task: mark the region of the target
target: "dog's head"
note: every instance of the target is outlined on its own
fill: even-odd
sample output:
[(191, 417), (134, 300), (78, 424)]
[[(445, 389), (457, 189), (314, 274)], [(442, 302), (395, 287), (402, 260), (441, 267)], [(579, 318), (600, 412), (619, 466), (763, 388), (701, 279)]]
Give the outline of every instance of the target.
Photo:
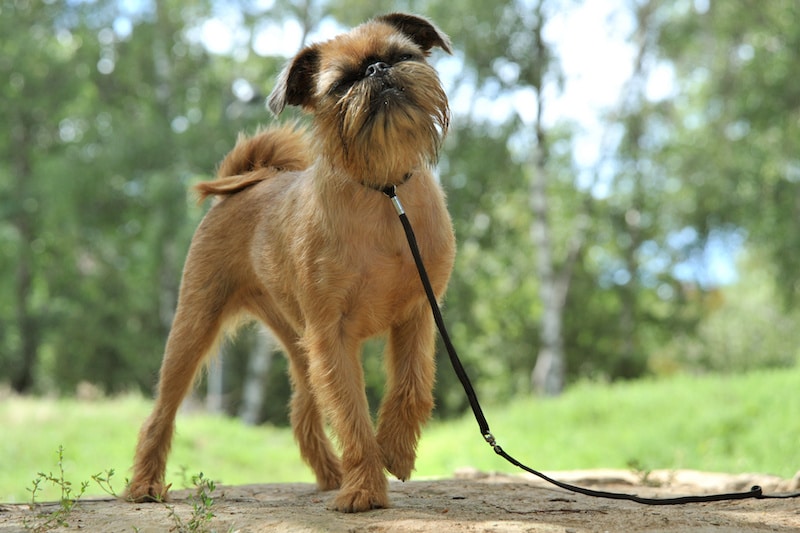
[(323, 156), (354, 179), (367, 185), (382, 186), (401, 183), (410, 172), (435, 162), (439, 146), (449, 124), (448, 102), (435, 70), (425, 61), (432, 48), (437, 46), (450, 53), (450, 40), (432, 22), (417, 16), (395, 13), (373, 19), (329, 41), (308, 46), (299, 52), (282, 72), (268, 102), (269, 108), (277, 115), (288, 105), (300, 106), (314, 115), (316, 141)]

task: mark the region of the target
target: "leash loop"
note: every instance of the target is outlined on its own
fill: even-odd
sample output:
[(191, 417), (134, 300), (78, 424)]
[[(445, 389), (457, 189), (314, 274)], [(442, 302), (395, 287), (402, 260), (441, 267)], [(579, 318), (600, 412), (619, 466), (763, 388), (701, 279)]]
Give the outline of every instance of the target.
[(593, 497), (620, 500), (627, 500), (646, 505), (681, 505), (691, 503), (697, 503), (749, 499), (779, 499), (800, 498), (800, 493), (764, 495), (761, 486), (753, 486), (750, 491), (720, 494), (687, 496), (671, 498), (647, 498), (632, 494), (593, 490), (559, 481), (525, 465), (504, 451), (497, 442), (490, 429), (470, 380), (451, 341), (434, 292), (422, 260), (412, 227), (396, 193), (396, 186), (391, 185), (377, 189), (388, 197), (392, 202), (403, 226), (423, 287), (425, 291), (438, 329), (453, 368), (464, 390), (483, 438), (497, 454), (513, 465), (547, 482), (565, 490)]

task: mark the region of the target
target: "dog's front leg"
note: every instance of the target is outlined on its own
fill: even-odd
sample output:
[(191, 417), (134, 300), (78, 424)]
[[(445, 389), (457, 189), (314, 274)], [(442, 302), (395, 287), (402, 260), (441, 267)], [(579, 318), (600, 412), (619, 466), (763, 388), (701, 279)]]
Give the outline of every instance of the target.
[(363, 371), (360, 362), (360, 342), (343, 335), (338, 325), (334, 334), (329, 330), (325, 332), (307, 332), (305, 343), (309, 356), (309, 376), (311, 385), (319, 404), (326, 412), (342, 447), (342, 462), (343, 476), (341, 488), (331, 505), (333, 509), (344, 512), (356, 512), (388, 507), (388, 483), (383, 472), (383, 463), (370, 416), (364, 385)]
[(424, 423), (429, 419), (433, 406), (433, 389), (435, 377), (435, 336), (433, 319), (429, 309), (424, 305), (406, 321), (391, 328), (385, 361), (387, 375), (386, 392), (379, 412), (377, 437), (386, 469), (399, 479), (405, 480), (409, 478), (414, 467), (417, 443)]

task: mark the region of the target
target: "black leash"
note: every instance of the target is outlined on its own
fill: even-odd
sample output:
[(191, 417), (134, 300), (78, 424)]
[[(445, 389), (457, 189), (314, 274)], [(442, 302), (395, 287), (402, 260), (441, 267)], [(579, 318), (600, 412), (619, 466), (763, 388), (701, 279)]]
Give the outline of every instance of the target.
[(773, 495), (765, 495), (760, 486), (753, 486), (749, 491), (719, 494), (687, 496), (671, 498), (648, 498), (630, 494), (593, 490), (559, 481), (525, 465), (504, 451), (493, 436), (474, 389), (451, 341), (433, 290), (421, 257), (413, 230), (403, 207), (396, 193), (396, 186), (390, 186), (380, 189), (392, 202), (403, 226), (419, 274), (432, 310), (436, 324), (447, 351), (452, 366), (467, 396), (469, 403), (484, 439), (497, 454), (513, 465), (548, 482), (565, 490), (589, 496), (617, 500), (626, 500), (648, 505), (679, 505), (683, 504), (747, 499), (787, 499), (800, 497), (800, 493)]

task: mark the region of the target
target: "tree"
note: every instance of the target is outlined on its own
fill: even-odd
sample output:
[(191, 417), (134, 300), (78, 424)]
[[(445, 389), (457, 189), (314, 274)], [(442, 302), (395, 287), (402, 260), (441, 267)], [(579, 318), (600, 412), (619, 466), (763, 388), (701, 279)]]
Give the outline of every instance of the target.
[[(548, 20), (573, 2), (465, 1), (453, 17), (453, 4), (437, 0), (278, 2), (268, 11), (240, 2), (230, 47), (208, 46), (200, 36), (221, 7), (211, 2), (179, 3), (171, 0), (129, 10), (114, 0), (90, 2), (2, 2), (0, 55), (1, 95), (0, 166), (0, 367), (15, 390), (71, 392), (84, 379), (111, 391), (153, 387), (174, 305), (181, 266), (191, 235), (204, 211), (185, 192), (195, 180), (208, 178), (240, 130), (251, 131), (269, 119), (262, 102), (286, 58), (258, 56), (254, 44), (266, 21), (297, 22), (304, 37), (326, 24), (356, 25), (379, 11), (404, 10), (426, 14), (453, 38), (455, 55), (433, 54), (455, 111), (439, 165), (460, 247), (444, 310), (454, 341), (483, 400), (498, 402), (530, 390), (532, 367), (540, 390), (552, 394), (579, 377), (630, 378), (671, 368), (719, 368), (723, 353), (738, 357), (722, 340), (734, 329), (746, 344), (774, 352), (786, 344), (759, 341), (747, 328), (722, 327), (726, 320), (741, 320), (741, 309), (750, 306), (784, 329), (800, 292), (800, 170), (800, 101), (792, 67), (800, 58), (800, 32), (791, 24), (800, 9), (790, 2), (632, 2), (626, 5), (635, 20), (631, 43), (637, 53), (629, 85), (605, 117), (604, 158), (579, 181), (573, 154), (576, 125), (563, 120), (545, 121), (546, 112), (564, 83), (553, 43), (546, 42)], [(226, 412), (246, 412), (249, 420), (285, 421), (286, 362), (259, 345), (250, 329), (226, 351), (222, 385)], [(770, 273), (789, 311), (770, 308), (771, 297), (739, 299), (718, 286), (703, 261), (721, 241), (743, 248), (757, 269)], [(457, 381), (442, 360), (436, 393), (440, 415), (458, 413), (467, 406)], [(380, 341), (366, 345), (365, 365), (371, 402), (381, 396)], [(675, 90), (654, 98), (648, 90), (652, 72), (671, 72)], [(704, 354), (687, 363), (678, 351)], [(787, 359), (765, 353), (764, 365)], [(261, 409), (257, 393), (266, 391)]]
[[(3, 15), (0, 28), (5, 37), (0, 45), (4, 59), (0, 63), (0, 74), (6, 82), (1, 89), (4, 104), (0, 110), (0, 120), (5, 126), (0, 133), (0, 196), (4, 199), (0, 205), (6, 224), (0, 226), (4, 249), (14, 251), (5, 255), (3, 279), (13, 280), (13, 289), (3, 285), (4, 301), (13, 303), (11, 307), (2, 306), (3, 321), (13, 322), (3, 347), (4, 366), (11, 369), (10, 384), (16, 392), (29, 392), (33, 387), (37, 362), (47, 321), (48, 310), (44, 301), (49, 291), (45, 274), (48, 263), (56, 260), (52, 255), (53, 241), (46, 224), (51, 220), (49, 191), (61, 187), (51, 174), (66, 161), (63, 140), (76, 134), (69, 117), (70, 108), (62, 105), (61, 94), (68, 99), (77, 97), (86, 82), (85, 72), (73, 70), (75, 64), (85, 61), (85, 56), (73, 40), (69, 30), (56, 23), (60, 15), (68, 19), (75, 14), (70, 8), (56, 4), (7, 2), (2, 5)], [(43, 152), (49, 155), (44, 161), (37, 155)], [(57, 86), (60, 90), (56, 95), (52, 88)]]
[[(528, 211), (516, 213), (518, 221), (524, 220), (531, 240), (518, 243), (525, 249), (532, 249), (535, 260), (532, 266), (528, 259), (519, 274), (528, 280), (525, 285), (536, 287), (538, 294), (538, 342), (529, 344), (525, 358), (530, 366), (538, 343), (538, 352), (530, 381), (535, 391), (544, 394), (557, 394), (563, 389), (566, 373), (562, 323), (574, 264), (583, 245), (582, 224), (587, 197), (577, 201), (578, 208), (571, 217), (552, 213), (551, 195), (562, 179), (574, 186), (574, 176), (569, 175), (572, 168), (569, 158), (550, 157), (553, 143), (569, 143), (568, 128), (549, 132), (543, 117), (548, 95), (558, 91), (561, 82), (557, 60), (543, 35), (549, 12), (556, 4), (542, 1), (531, 5), (513, 1), (500, 5), (482, 5), (478, 19), (465, 21), (464, 26), (473, 25), (472, 32), (483, 38), (465, 40), (466, 63), (473, 69), (474, 77), (466, 77), (476, 86), (476, 97), (482, 93), (497, 96), (525, 92), (535, 101), (535, 111), (531, 117), (518, 108), (515, 116), (509, 117), (506, 128), (492, 128), (485, 124), (466, 124), (505, 133), (502, 142), (509, 148), (505, 158), (495, 159), (492, 163), (508, 174), (505, 180), (492, 181), (492, 186), (502, 190), (506, 185), (509, 198), (520, 183), (528, 183), (528, 203), (519, 207)], [(520, 313), (528, 323), (522, 330), (530, 330), (532, 306), (530, 300)], [(558, 188), (563, 193), (577, 199), (583, 195), (573, 187)], [(496, 299), (498, 306), (512, 313), (514, 308)], [(512, 168), (517, 168), (521, 179), (513, 180), (517, 172), (507, 172)], [(491, 28), (503, 28), (502, 32), (493, 32)], [(559, 231), (555, 229), (555, 219), (560, 223)], [(470, 178), (480, 180), (483, 176), (475, 175)], [(502, 255), (509, 252), (497, 250)], [(514, 205), (509, 201), (505, 207)]]
[(703, 314), (696, 331), (690, 334), (679, 333), (654, 352), (654, 359), (661, 372), (686, 371), (696, 373), (712, 372), (727, 373), (743, 372), (767, 368), (784, 368), (796, 365), (800, 357), (800, 332), (796, 326), (800, 317), (800, 313), (797, 309), (787, 312), (780, 305), (782, 297), (778, 288), (779, 277), (775, 272), (777, 266), (770, 263), (763, 254), (744, 253), (737, 263), (740, 279), (736, 284), (719, 288), (702, 295)]
[[(455, 116), (440, 166), (459, 240), (459, 254), (448, 294), (447, 312), (454, 325), (454, 338), (483, 390), (496, 400), (532, 387), (545, 394), (558, 394), (569, 375), (576, 376), (586, 365), (583, 359), (609, 360), (595, 355), (602, 342), (586, 342), (570, 358), (564, 350), (576, 350), (576, 342), (564, 343), (578, 329), (585, 338), (586, 302), (597, 285), (581, 282), (582, 295), (569, 299), (576, 275), (599, 275), (581, 266), (588, 237), (603, 234), (605, 212), (596, 212), (593, 191), (578, 186), (571, 150), (571, 124), (546, 125), (543, 116), (549, 99), (557, 95), (563, 82), (555, 54), (543, 36), (551, 13), (565, 4), (556, 2), (525, 3), (513, 1), (491, 4), (476, 2), (463, 7), (464, 17), (449, 17), (450, 4), (430, 2), (409, 2), (410, 9), (428, 14), (456, 39), (455, 48), (460, 71), (449, 91), (454, 97), (470, 94), (471, 108)], [(496, 100), (522, 97), (535, 111), (531, 113), (521, 105), (506, 116), (487, 116), (486, 107)], [(607, 328), (593, 331), (598, 336), (609, 337)], [(527, 188), (527, 197), (520, 197), (520, 187)], [(364, 16), (356, 7), (351, 17)], [(574, 369), (567, 369), (569, 359)]]
[(574, 263), (583, 245), (581, 228), (573, 235), (572, 246), (560, 269), (555, 265), (552, 224), (549, 212), (548, 189), (549, 174), (548, 167), (548, 137), (543, 120), (544, 102), (546, 97), (543, 90), (547, 75), (553, 64), (552, 52), (544, 41), (543, 32), (546, 21), (543, 2), (539, 2), (533, 11), (535, 22), (531, 30), (533, 37), (533, 52), (528, 60), (536, 67), (527, 69), (530, 73), (527, 79), (521, 80), (532, 86), (536, 93), (536, 110), (533, 127), (535, 143), (530, 151), (530, 168), (529, 202), (533, 217), (530, 234), (536, 255), (536, 273), (539, 280), (539, 296), (542, 307), (540, 322), (540, 346), (531, 377), (532, 387), (537, 393), (550, 396), (560, 394), (564, 387), (566, 372), (566, 361), (563, 338), (563, 316)]
[[(201, 24), (211, 6), (159, 2), (156, 12), (118, 10), (115, 1), (75, 4), (26, 2), (3, 5), (3, 76), (12, 82), (3, 86), (2, 121), (10, 126), (0, 133), (0, 184), (3, 218), (0, 224), (0, 268), (4, 282), (1, 286), (0, 320), (8, 334), (0, 338), (0, 357), (16, 390), (71, 390), (82, 379), (102, 384), (108, 392), (153, 385), (177, 292), (180, 269), (189, 238), (201, 214), (187, 194), (189, 184), (199, 177), (209, 177), (240, 129), (252, 129), (267, 113), (244, 113), (230, 87), (237, 77), (261, 78), (277, 69), (280, 61), (252, 58), (245, 66), (230, 58), (211, 56), (190, 29)], [(236, 123), (228, 117), (236, 111)]]
[(677, 7), (667, 2), (659, 4), (659, 12), (664, 21), (658, 43), (661, 56), (674, 65), (678, 89), (672, 119), (673, 130), (659, 162), (682, 186), (695, 191), (683, 222), (697, 231), (695, 246), (702, 247), (715, 235), (729, 235), (746, 230), (746, 247), (767, 255), (775, 265), (785, 303), (795, 305), (800, 292), (800, 234), (797, 230), (800, 217), (800, 167), (797, 156), (800, 151), (800, 97), (793, 66), (800, 60), (800, 31), (793, 22), (800, 13), (800, 5), (793, 2), (763, 2), (740, 0), (735, 2), (713, 2)]

